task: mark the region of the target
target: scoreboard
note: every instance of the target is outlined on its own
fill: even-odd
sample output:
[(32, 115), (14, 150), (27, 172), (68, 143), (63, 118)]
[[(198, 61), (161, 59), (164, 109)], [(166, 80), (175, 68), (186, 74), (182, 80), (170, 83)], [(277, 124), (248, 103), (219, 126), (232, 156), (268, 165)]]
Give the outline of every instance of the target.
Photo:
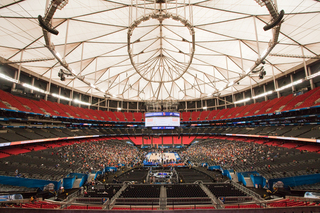
[(149, 113), (145, 113), (145, 127), (151, 127), (154, 129), (171, 129), (175, 127), (179, 127), (180, 125), (180, 113), (174, 112), (151, 112)]

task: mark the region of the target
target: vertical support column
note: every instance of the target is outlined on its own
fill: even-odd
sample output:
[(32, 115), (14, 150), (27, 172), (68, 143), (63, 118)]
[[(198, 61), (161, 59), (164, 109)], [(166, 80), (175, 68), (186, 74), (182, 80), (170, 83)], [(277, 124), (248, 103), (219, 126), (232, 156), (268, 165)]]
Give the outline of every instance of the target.
[[(299, 46), (301, 47), (302, 57), (303, 55), (303, 61), (305, 73), (305, 75), (307, 78), (310, 74), (308, 71), (307, 65), (306, 64), (305, 57), (304, 53), (303, 46)], [(313, 80), (311, 79), (309, 79), (309, 83), (312, 90), (314, 88), (313, 84)]]
[[(195, 101), (195, 111), (197, 111), (198, 107), (198, 103), (199, 102)], [(201, 102), (201, 99), (200, 100)]]
[[(245, 90), (243, 93), (243, 99), (247, 98), (246, 97), (245, 94)], [(244, 102), (244, 105), (246, 105), (246, 102)]]
[[(264, 93), (266, 93), (266, 89), (265, 84), (263, 85)], [(265, 101), (269, 100), (268, 99), (267, 94), (265, 97), (264, 95)]]
[[(251, 97), (255, 96), (254, 91), (252, 85), (252, 80), (250, 77), (250, 83), (251, 93)], [(256, 103), (256, 99), (253, 99), (254, 103)]]
[(217, 110), (217, 98), (215, 98), (215, 110)]
[[(31, 85), (34, 86), (35, 78), (33, 76), (32, 79)], [(33, 93), (35, 91), (31, 90), (30, 92)]]
[[(274, 84), (274, 90), (278, 89), (278, 82), (275, 77), (274, 72), (274, 68), (272, 65), (272, 72)], [(277, 98), (281, 97), (280, 96), (280, 92), (278, 90), (277, 92)]]
[[(47, 82), (47, 86), (46, 90), (50, 93), (51, 93), (51, 88), (52, 74), (52, 67), (50, 70), (50, 76), (48, 84)], [(45, 99), (47, 102), (48, 98), (48, 94), (45, 95)]]
[[(291, 73), (290, 75), (290, 83), (294, 82), (293, 81), (293, 77)], [(291, 86), (292, 92), (292, 94), (295, 90), (295, 89), (293, 85)]]
[[(310, 83), (311, 89), (314, 89), (315, 85), (314, 84), (313, 79), (310, 79)], [(310, 66), (306, 67), (308, 68), (308, 74), (311, 75), (311, 70)]]
[[(22, 49), (20, 56), (20, 61), (19, 65), (18, 70), (19, 71), (15, 72), (15, 80), (19, 81), (21, 72), (22, 63), (21, 62), (23, 58), (24, 49), (23, 51)], [(16, 83), (13, 83), (13, 89), (17, 88), (16, 87)]]
[[(79, 96), (79, 100), (82, 101), (82, 94), (80, 92)], [(79, 109), (81, 106), (81, 104), (79, 102), (78, 105)], [(72, 104), (72, 103), (71, 102), (71, 104)]]
[(185, 101), (185, 111), (188, 111), (187, 105), (187, 101)]
[[(59, 87), (59, 97), (61, 94), (61, 87)], [(58, 98), (57, 102), (60, 103), (60, 98)]]

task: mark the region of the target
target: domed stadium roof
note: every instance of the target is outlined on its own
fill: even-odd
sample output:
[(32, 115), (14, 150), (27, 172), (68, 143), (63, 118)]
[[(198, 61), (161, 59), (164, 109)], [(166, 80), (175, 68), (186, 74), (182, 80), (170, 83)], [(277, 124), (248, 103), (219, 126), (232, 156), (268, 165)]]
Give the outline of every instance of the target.
[[(227, 95), (246, 89), (264, 80), (287, 71), (307, 60), (319, 58), (320, 50), (320, 2), (313, 0), (227, 0), (154, 0), (69, 0), (1, 0), (0, 5), (0, 54), (2, 63), (15, 63), (43, 77), (91, 95), (122, 100), (147, 101), (158, 100), (194, 100), (206, 98), (216, 95)], [(66, 76), (65, 81), (60, 81), (58, 74), (61, 69)], [(44, 25), (52, 31), (58, 30), (58, 36), (42, 29)], [(280, 22), (266, 30), (262, 29), (276, 21)], [(281, 20), (281, 9), (286, 13)], [(259, 76), (262, 70), (266, 71), (264, 76)], [(43, 22), (43, 26), (39, 27), (39, 20)]]

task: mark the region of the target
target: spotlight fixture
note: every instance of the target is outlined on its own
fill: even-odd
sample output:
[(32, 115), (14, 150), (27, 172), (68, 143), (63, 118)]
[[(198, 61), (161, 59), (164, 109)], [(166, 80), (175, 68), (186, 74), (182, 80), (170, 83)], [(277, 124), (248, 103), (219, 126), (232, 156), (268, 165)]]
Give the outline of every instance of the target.
[(263, 79), (266, 74), (266, 72), (262, 66), (261, 72), (260, 70), (259, 75), (259, 79)]
[(61, 81), (65, 81), (66, 77), (66, 76), (70, 76), (73, 74), (65, 72), (63, 69), (60, 69), (58, 73), (58, 78), (59, 76)]

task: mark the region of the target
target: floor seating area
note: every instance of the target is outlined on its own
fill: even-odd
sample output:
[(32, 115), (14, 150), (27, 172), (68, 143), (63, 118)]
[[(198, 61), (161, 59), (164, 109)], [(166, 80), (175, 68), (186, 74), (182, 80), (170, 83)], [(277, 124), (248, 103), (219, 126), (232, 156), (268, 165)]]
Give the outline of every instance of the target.
[[(139, 112), (130, 112), (108, 111), (96, 110), (66, 105), (43, 100), (38, 101), (29, 99), (23, 97), (15, 96), (0, 89), (0, 108), (12, 109), (22, 111), (38, 113), (47, 115), (96, 120), (130, 122), (134, 121), (141, 122), (144, 118), (144, 114)], [(292, 94), (282, 97), (253, 104), (218, 110), (205, 111), (183, 112), (181, 114), (181, 121), (195, 121), (227, 119), (257, 115), (262, 114), (272, 113), (294, 109), (316, 106), (320, 104), (319, 96), (320, 94), (320, 86), (303, 94), (295, 96)]]

